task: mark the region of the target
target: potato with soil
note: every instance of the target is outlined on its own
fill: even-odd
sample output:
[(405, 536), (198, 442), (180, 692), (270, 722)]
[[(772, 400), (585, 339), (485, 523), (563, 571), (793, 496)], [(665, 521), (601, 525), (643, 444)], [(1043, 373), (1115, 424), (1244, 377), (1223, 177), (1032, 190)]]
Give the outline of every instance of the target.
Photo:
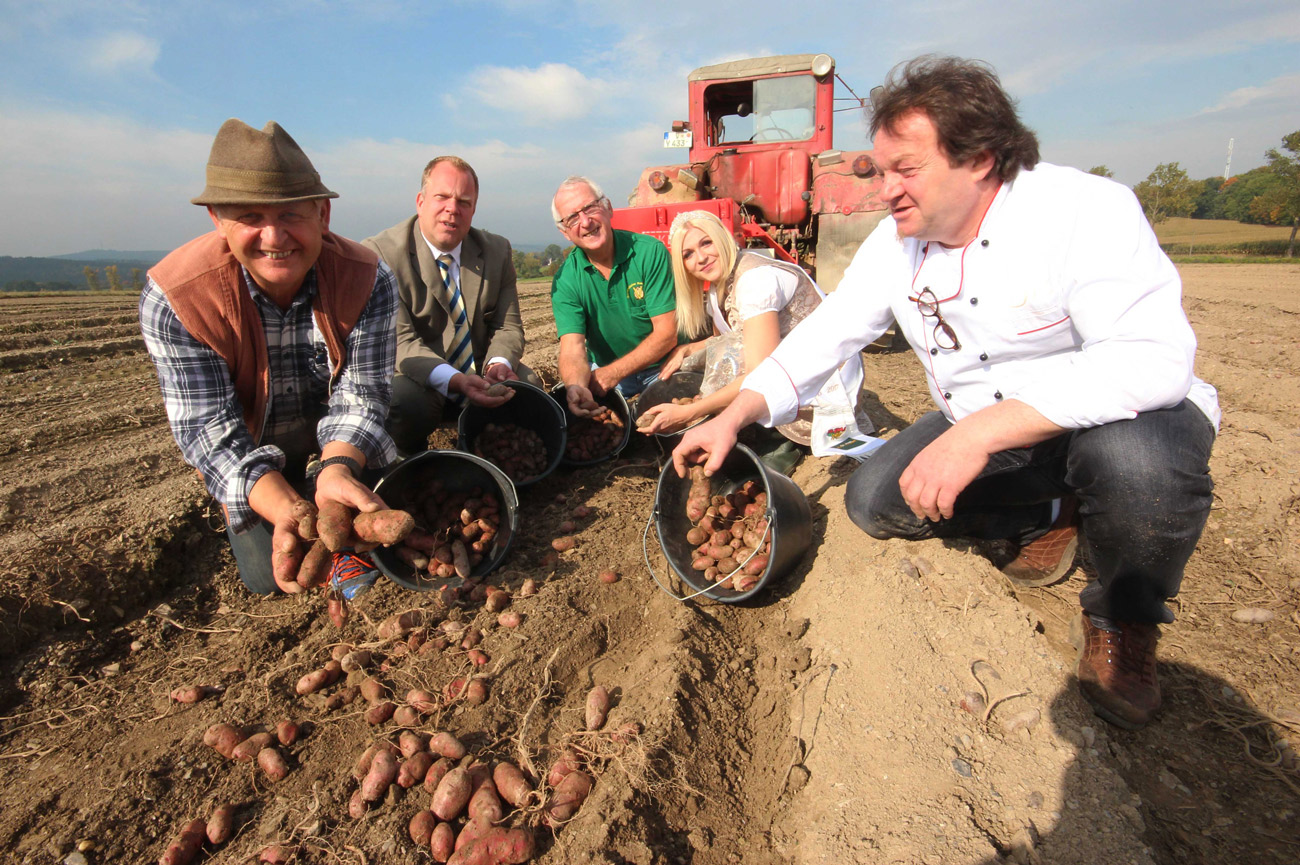
[(353, 530), (356, 536), (363, 541), (390, 546), (401, 542), (415, 527), (414, 517), (405, 511), (393, 509), (381, 509), (376, 511), (358, 514), (353, 520)]
[(448, 861), (448, 865), (521, 865), (533, 857), (535, 850), (534, 838), (530, 830), (522, 828), (510, 829), (498, 826), (488, 828), (486, 832), (458, 849)]
[(589, 462), (610, 457), (622, 442), (625, 428), (624, 420), (612, 408), (590, 417), (570, 417), (568, 422), (565, 457), (572, 462)]
[(178, 838), (170, 844), (159, 861), (159, 865), (190, 865), (201, 850), (206, 837), (206, 822), (201, 819), (193, 819), (181, 831)]
[(548, 461), (545, 444), (536, 431), (511, 423), (500, 423), (488, 422), (476, 436), (471, 449), (474, 454), (493, 463), (517, 484), (533, 480), (546, 470)]

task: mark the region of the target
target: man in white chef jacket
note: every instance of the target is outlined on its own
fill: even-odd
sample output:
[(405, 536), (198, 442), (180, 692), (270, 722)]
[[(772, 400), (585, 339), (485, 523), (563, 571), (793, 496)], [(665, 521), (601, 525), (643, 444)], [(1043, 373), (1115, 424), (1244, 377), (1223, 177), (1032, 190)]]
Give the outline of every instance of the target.
[(1208, 461), (1220, 418), (1215, 389), (1193, 376), (1195, 337), (1181, 306), (1181, 282), (1130, 190), (1112, 181), (1039, 161), (1037, 142), (989, 66), (956, 58), (924, 57), (896, 67), (872, 106), (873, 159), (882, 176), (881, 199), (892, 211), (860, 248), (837, 290), (749, 375), (739, 396), (717, 419), (688, 433), (673, 455), (679, 472), (694, 461), (716, 470), (745, 423), (784, 423), (812, 398), (832, 370), (898, 321), (921, 362), (937, 408), (888, 441), (858, 469), (847, 484), (846, 508), (856, 524), (876, 538), (957, 537), (1012, 540), (1020, 553), (1003, 571), (1018, 585), (1047, 585), (1066, 576), (1081, 538), (1098, 578), (1080, 593), (1082, 613), (1073, 626), (1081, 691), (1102, 718), (1130, 730), (1145, 726), (1160, 706), (1155, 654), (1160, 624), (1174, 621), (1165, 601), (1176, 593), (1213, 501)]

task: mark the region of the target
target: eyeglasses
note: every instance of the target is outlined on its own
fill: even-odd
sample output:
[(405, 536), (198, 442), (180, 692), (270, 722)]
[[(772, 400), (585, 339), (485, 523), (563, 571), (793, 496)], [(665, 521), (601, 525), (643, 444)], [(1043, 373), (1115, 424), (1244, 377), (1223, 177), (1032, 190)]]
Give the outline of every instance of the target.
[(558, 221), (557, 225), (567, 231), (572, 229), (577, 223), (581, 217), (585, 216), (591, 218), (595, 218), (603, 209), (609, 199), (602, 197), (593, 201), (587, 205), (563, 218)]
[(961, 349), (961, 344), (953, 328), (945, 321), (940, 312), (940, 302), (928, 287), (922, 290), (916, 297), (909, 296), (908, 300), (916, 303), (918, 310), (923, 318), (935, 318), (936, 322), (933, 332), (934, 339), (939, 348), (946, 350), (957, 350)]

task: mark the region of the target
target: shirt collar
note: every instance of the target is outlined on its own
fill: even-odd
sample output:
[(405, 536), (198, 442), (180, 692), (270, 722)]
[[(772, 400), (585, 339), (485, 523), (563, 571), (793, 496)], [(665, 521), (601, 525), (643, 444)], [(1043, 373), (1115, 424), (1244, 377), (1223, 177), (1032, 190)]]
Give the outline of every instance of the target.
[[(612, 230), (614, 241), (614, 252), (611, 267), (611, 273), (619, 265), (623, 263), (631, 256), (632, 248), (632, 233), (620, 230)], [(595, 266), (588, 257), (585, 250), (575, 246), (574, 253), (581, 256), (581, 262), (584, 268), (595, 271)]]
[[(316, 271), (314, 265), (305, 276), (303, 282), (294, 298), (290, 308), (304, 302), (308, 302), (316, 295), (317, 287)], [(278, 307), (272, 299), (259, 288), (249, 271), (241, 265), (241, 273), (245, 289), (254, 300)]]
[(440, 256), (445, 254), (450, 256), (454, 265), (459, 269), (460, 263), (460, 258), (463, 245), (463, 241), (457, 244), (451, 251), (444, 253), (432, 244), (423, 234), (422, 230), (420, 230), (420, 237), (427, 246), (436, 261)]

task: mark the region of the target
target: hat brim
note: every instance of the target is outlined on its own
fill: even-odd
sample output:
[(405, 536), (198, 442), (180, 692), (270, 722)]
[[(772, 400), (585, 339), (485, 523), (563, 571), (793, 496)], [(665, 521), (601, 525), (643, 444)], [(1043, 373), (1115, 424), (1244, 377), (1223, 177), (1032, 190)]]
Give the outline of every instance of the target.
[(319, 199), (332, 199), (340, 197), (338, 193), (326, 189), (319, 192), (294, 196), (270, 195), (259, 195), (252, 193), (242, 193), (209, 186), (198, 196), (190, 200), (192, 204), (203, 206), (230, 205), (257, 205), (286, 204)]

